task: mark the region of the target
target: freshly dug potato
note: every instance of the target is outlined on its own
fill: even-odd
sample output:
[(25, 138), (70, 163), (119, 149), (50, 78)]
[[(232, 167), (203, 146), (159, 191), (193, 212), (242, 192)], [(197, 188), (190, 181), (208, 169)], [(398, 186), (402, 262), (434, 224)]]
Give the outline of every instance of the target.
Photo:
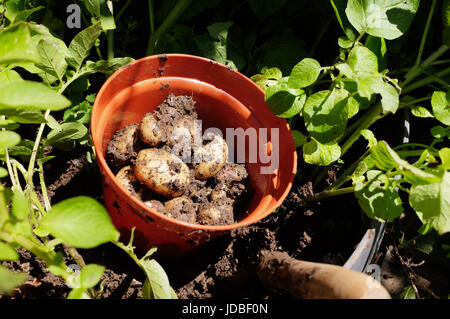
[(129, 192), (134, 196), (140, 198), (140, 199), (144, 196), (146, 192), (145, 188), (141, 186), (134, 173), (134, 171), (132, 167), (128, 165), (124, 167), (117, 173), (116, 178), (121, 186), (122, 186)]
[(170, 152), (160, 149), (144, 149), (138, 153), (134, 169), (135, 174), (138, 180), (144, 183), (148, 188), (161, 195), (168, 197), (176, 197), (182, 195), (190, 181), (190, 174), (189, 169), (184, 162)]
[(108, 145), (105, 156), (109, 163), (115, 168), (119, 168), (124, 166), (128, 164), (131, 160), (135, 158), (137, 154), (137, 143), (139, 134), (138, 129), (138, 124), (131, 124), (126, 126), (122, 129), (117, 131), (111, 139)]
[(215, 175), (223, 168), (226, 163), (228, 154), (228, 147), (225, 140), (219, 135), (213, 134), (212, 140), (202, 147), (201, 152), (202, 158), (202, 162), (195, 166), (195, 177), (198, 179), (207, 179)]
[(157, 117), (152, 113), (147, 113), (141, 120), (139, 124), (139, 130), (141, 141), (151, 146), (157, 146), (163, 142), (165, 138), (165, 132), (160, 122), (158, 122)]
[(230, 224), (234, 222), (233, 207), (228, 201), (224, 201), (220, 200), (221, 201), (214, 201), (208, 204), (203, 205), (200, 209), (197, 215), (197, 222), (201, 224), (212, 225), (217, 225)]
[(164, 204), (157, 200), (147, 200), (143, 203), (147, 206), (156, 210), (161, 213), (166, 214), (167, 212), (165, 207)]
[(196, 121), (196, 117), (186, 116), (178, 119), (170, 126), (168, 134), (168, 145), (172, 146), (182, 141), (186, 134), (187, 136), (187, 140), (193, 143), (193, 141), (195, 134), (199, 134), (201, 137), (201, 126)]
[(188, 197), (182, 196), (170, 200), (165, 203), (165, 207), (168, 216), (183, 221), (190, 223), (196, 223), (196, 208), (194, 203)]

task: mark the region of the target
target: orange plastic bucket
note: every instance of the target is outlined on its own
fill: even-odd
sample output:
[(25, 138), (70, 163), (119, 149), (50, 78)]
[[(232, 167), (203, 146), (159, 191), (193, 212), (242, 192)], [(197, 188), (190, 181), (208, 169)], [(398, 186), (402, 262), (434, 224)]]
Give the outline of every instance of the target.
[[(114, 73), (105, 83), (99, 92), (94, 104), (91, 120), (91, 132), (103, 181), (104, 202), (113, 222), (122, 234), (124, 240), (130, 237), (131, 228), (135, 227), (135, 246), (142, 251), (156, 245), (160, 255), (175, 257), (190, 251), (217, 236), (239, 227), (253, 224), (273, 212), (283, 202), (291, 187), (296, 171), (296, 151), (291, 131), (286, 121), (274, 115), (265, 104), (263, 91), (249, 79), (242, 74), (212, 60), (194, 56), (179, 54), (169, 54), (148, 57), (137, 60)], [(266, 128), (268, 139), (267, 143), (258, 137), (258, 146), (264, 148), (266, 154), (271, 154), (275, 144), (279, 146), (279, 157), (278, 169), (270, 174), (261, 174), (261, 167), (269, 165), (258, 159), (256, 163), (246, 162), (253, 194), (244, 217), (234, 224), (216, 226), (189, 224), (166, 216), (148, 207), (142, 202), (129, 194), (116, 180), (113, 173), (105, 161), (105, 151), (112, 135), (118, 130), (129, 124), (139, 122), (145, 113), (153, 111), (171, 93), (178, 95), (191, 95), (195, 101), (199, 117), (203, 122), (203, 128), (214, 127), (221, 129), (225, 133), (227, 128), (254, 128), (258, 130)], [(278, 129), (278, 137), (270, 133)], [(246, 142), (246, 152), (250, 148)]]

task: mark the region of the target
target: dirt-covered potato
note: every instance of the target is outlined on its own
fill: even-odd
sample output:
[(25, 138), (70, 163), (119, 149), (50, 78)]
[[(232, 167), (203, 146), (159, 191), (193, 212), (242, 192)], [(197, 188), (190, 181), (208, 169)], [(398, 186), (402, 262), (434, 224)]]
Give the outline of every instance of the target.
[(108, 161), (113, 168), (120, 168), (130, 163), (130, 161), (136, 157), (138, 149), (138, 143), (137, 143), (139, 134), (138, 129), (138, 124), (131, 124), (126, 126), (122, 129), (117, 131), (111, 139), (108, 145), (105, 156)]
[(147, 200), (143, 202), (145, 203), (144, 204), (149, 207), (152, 208), (161, 213), (166, 214), (167, 212), (165, 207), (164, 204), (157, 200)]
[(141, 185), (140, 184), (135, 175), (132, 167), (128, 165), (124, 167), (117, 173), (116, 178), (120, 185), (124, 187), (127, 191), (131, 193), (132, 195), (141, 199), (145, 194), (146, 192), (145, 188)]
[(225, 201), (215, 201), (202, 206), (199, 211), (197, 215), (197, 222), (201, 224), (212, 225), (219, 225), (230, 224), (234, 222), (233, 208), (230, 204)]
[(227, 158), (228, 154), (228, 147), (225, 140), (221, 136), (217, 134), (212, 134), (208, 143), (202, 146), (201, 152), (202, 158), (202, 162), (196, 165), (195, 170), (195, 177), (198, 179), (207, 179), (215, 175), (223, 168), (226, 163)]
[(183, 221), (191, 223), (196, 223), (196, 208), (194, 203), (188, 198), (184, 196), (180, 197), (174, 198), (168, 201), (164, 204), (168, 216)]
[(182, 195), (190, 181), (190, 174), (189, 169), (184, 162), (170, 152), (160, 149), (144, 149), (138, 153), (134, 169), (135, 174), (138, 180), (145, 184), (149, 188), (158, 194), (168, 197), (174, 197)]
[(139, 124), (139, 128), (140, 138), (143, 142), (151, 146), (157, 146), (163, 142), (165, 138), (165, 131), (160, 122), (158, 122), (157, 117), (152, 113), (147, 113), (141, 120)]
[(167, 141), (170, 146), (174, 145), (181, 142), (184, 138), (192, 144), (195, 134), (201, 135), (201, 125), (197, 122), (195, 117), (181, 117), (173, 123), (170, 127), (168, 131), (168, 137)]

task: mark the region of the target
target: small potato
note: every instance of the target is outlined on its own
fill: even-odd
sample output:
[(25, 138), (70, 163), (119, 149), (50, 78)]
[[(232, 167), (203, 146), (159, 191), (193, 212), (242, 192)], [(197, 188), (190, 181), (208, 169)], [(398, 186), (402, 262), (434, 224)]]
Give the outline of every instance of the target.
[(195, 223), (196, 219), (196, 208), (194, 203), (188, 197), (182, 196), (170, 200), (166, 202), (164, 206), (168, 213), (166, 214), (170, 217), (176, 218), (176, 219), (190, 223)]
[(165, 132), (162, 126), (158, 121), (155, 115), (151, 113), (147, 113), (142, 119), (139, 124), (140, 137), (143, 142), (151, 146), (157, 146), (164, 141), (164, 136)]
[(227, 189), (226, 185), (222, 184), (219, 184), (212, 190), (210, 196), (212, 201), (215, 201), (227, 198)]
[(129, 192), (134, 196), (139, 198), (141, 199), (145, 194), (145, 188), (140, 185), (135, 175), (132, 167), (128, 165), (124, 167), (117, 173), (116, 178), (121, 186), (122, 186)]
[(204, 207), (200, 209), (197, 215), (197, 222), (201, 224), (212, 225), (230, 224), (234, 222), (233, 209), (231, 205), (220, 204), (216, 202), (212, 202), (211, 204)]
[(126, 126), (122, 129), (116, 132), (109, 142), (106, 152), (106, 158), (114, 168), (119, 168), (127, 164), (136, 157), (137, 153), (137, 143), (139, 134), (138, 129), (138, 124), (131, 124)]
[(217, 134), (213, 134), (210, 142), (205, 145), (201, 148), (202, 161), (195, 168), (195, 177), (198, 179), (207, 179), (215, 175), (223, 168), (226, 163), (227, 158), (228, 154), (228, 147), (225, 140), (221, 136)]
[(176, 197), (182, 195), (190, 181), (190, 174), (189, 169), (184, 162), (170, 152), (160, 149), (144, 149), (139, 152), (135, 163), (134, 170), (137, 179), (142, 182), (155, 192), (166, 197)]
[(167, 213), (166, 209), (164, 205), (164, 204), (157, 200), (147, 200), (143, 203), (147, 206), (154, 209), (159, 212), (165, 214)]

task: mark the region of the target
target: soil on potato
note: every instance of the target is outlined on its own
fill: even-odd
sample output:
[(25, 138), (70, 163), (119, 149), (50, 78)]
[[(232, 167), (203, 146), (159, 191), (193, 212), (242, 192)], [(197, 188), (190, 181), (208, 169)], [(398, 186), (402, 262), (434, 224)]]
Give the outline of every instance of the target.
[[(169, 94), (154, 112), (145, 114), (139, 123), (130, 124), (115, 132), (108, 145), (105, 156), (107, 162), (120, 184), (132, 195), (143, 201), (147, 205), (170, 217), (185, 222), (209, 225), (224, 225), (234, 223), (247, 213), (245, 206), (252, 193), (248, 181), (248, 172), (245, 164), (226, 163), (228, 151), (224, 137), (214, 134), (200, 136), (201, 145), (197, 145), (196, 134), (202, 134), (196, 121), (198, 117), (195, 101), (192, 96)], [(197, 152), (202, 156), (201, 162), (196, 162)]]

